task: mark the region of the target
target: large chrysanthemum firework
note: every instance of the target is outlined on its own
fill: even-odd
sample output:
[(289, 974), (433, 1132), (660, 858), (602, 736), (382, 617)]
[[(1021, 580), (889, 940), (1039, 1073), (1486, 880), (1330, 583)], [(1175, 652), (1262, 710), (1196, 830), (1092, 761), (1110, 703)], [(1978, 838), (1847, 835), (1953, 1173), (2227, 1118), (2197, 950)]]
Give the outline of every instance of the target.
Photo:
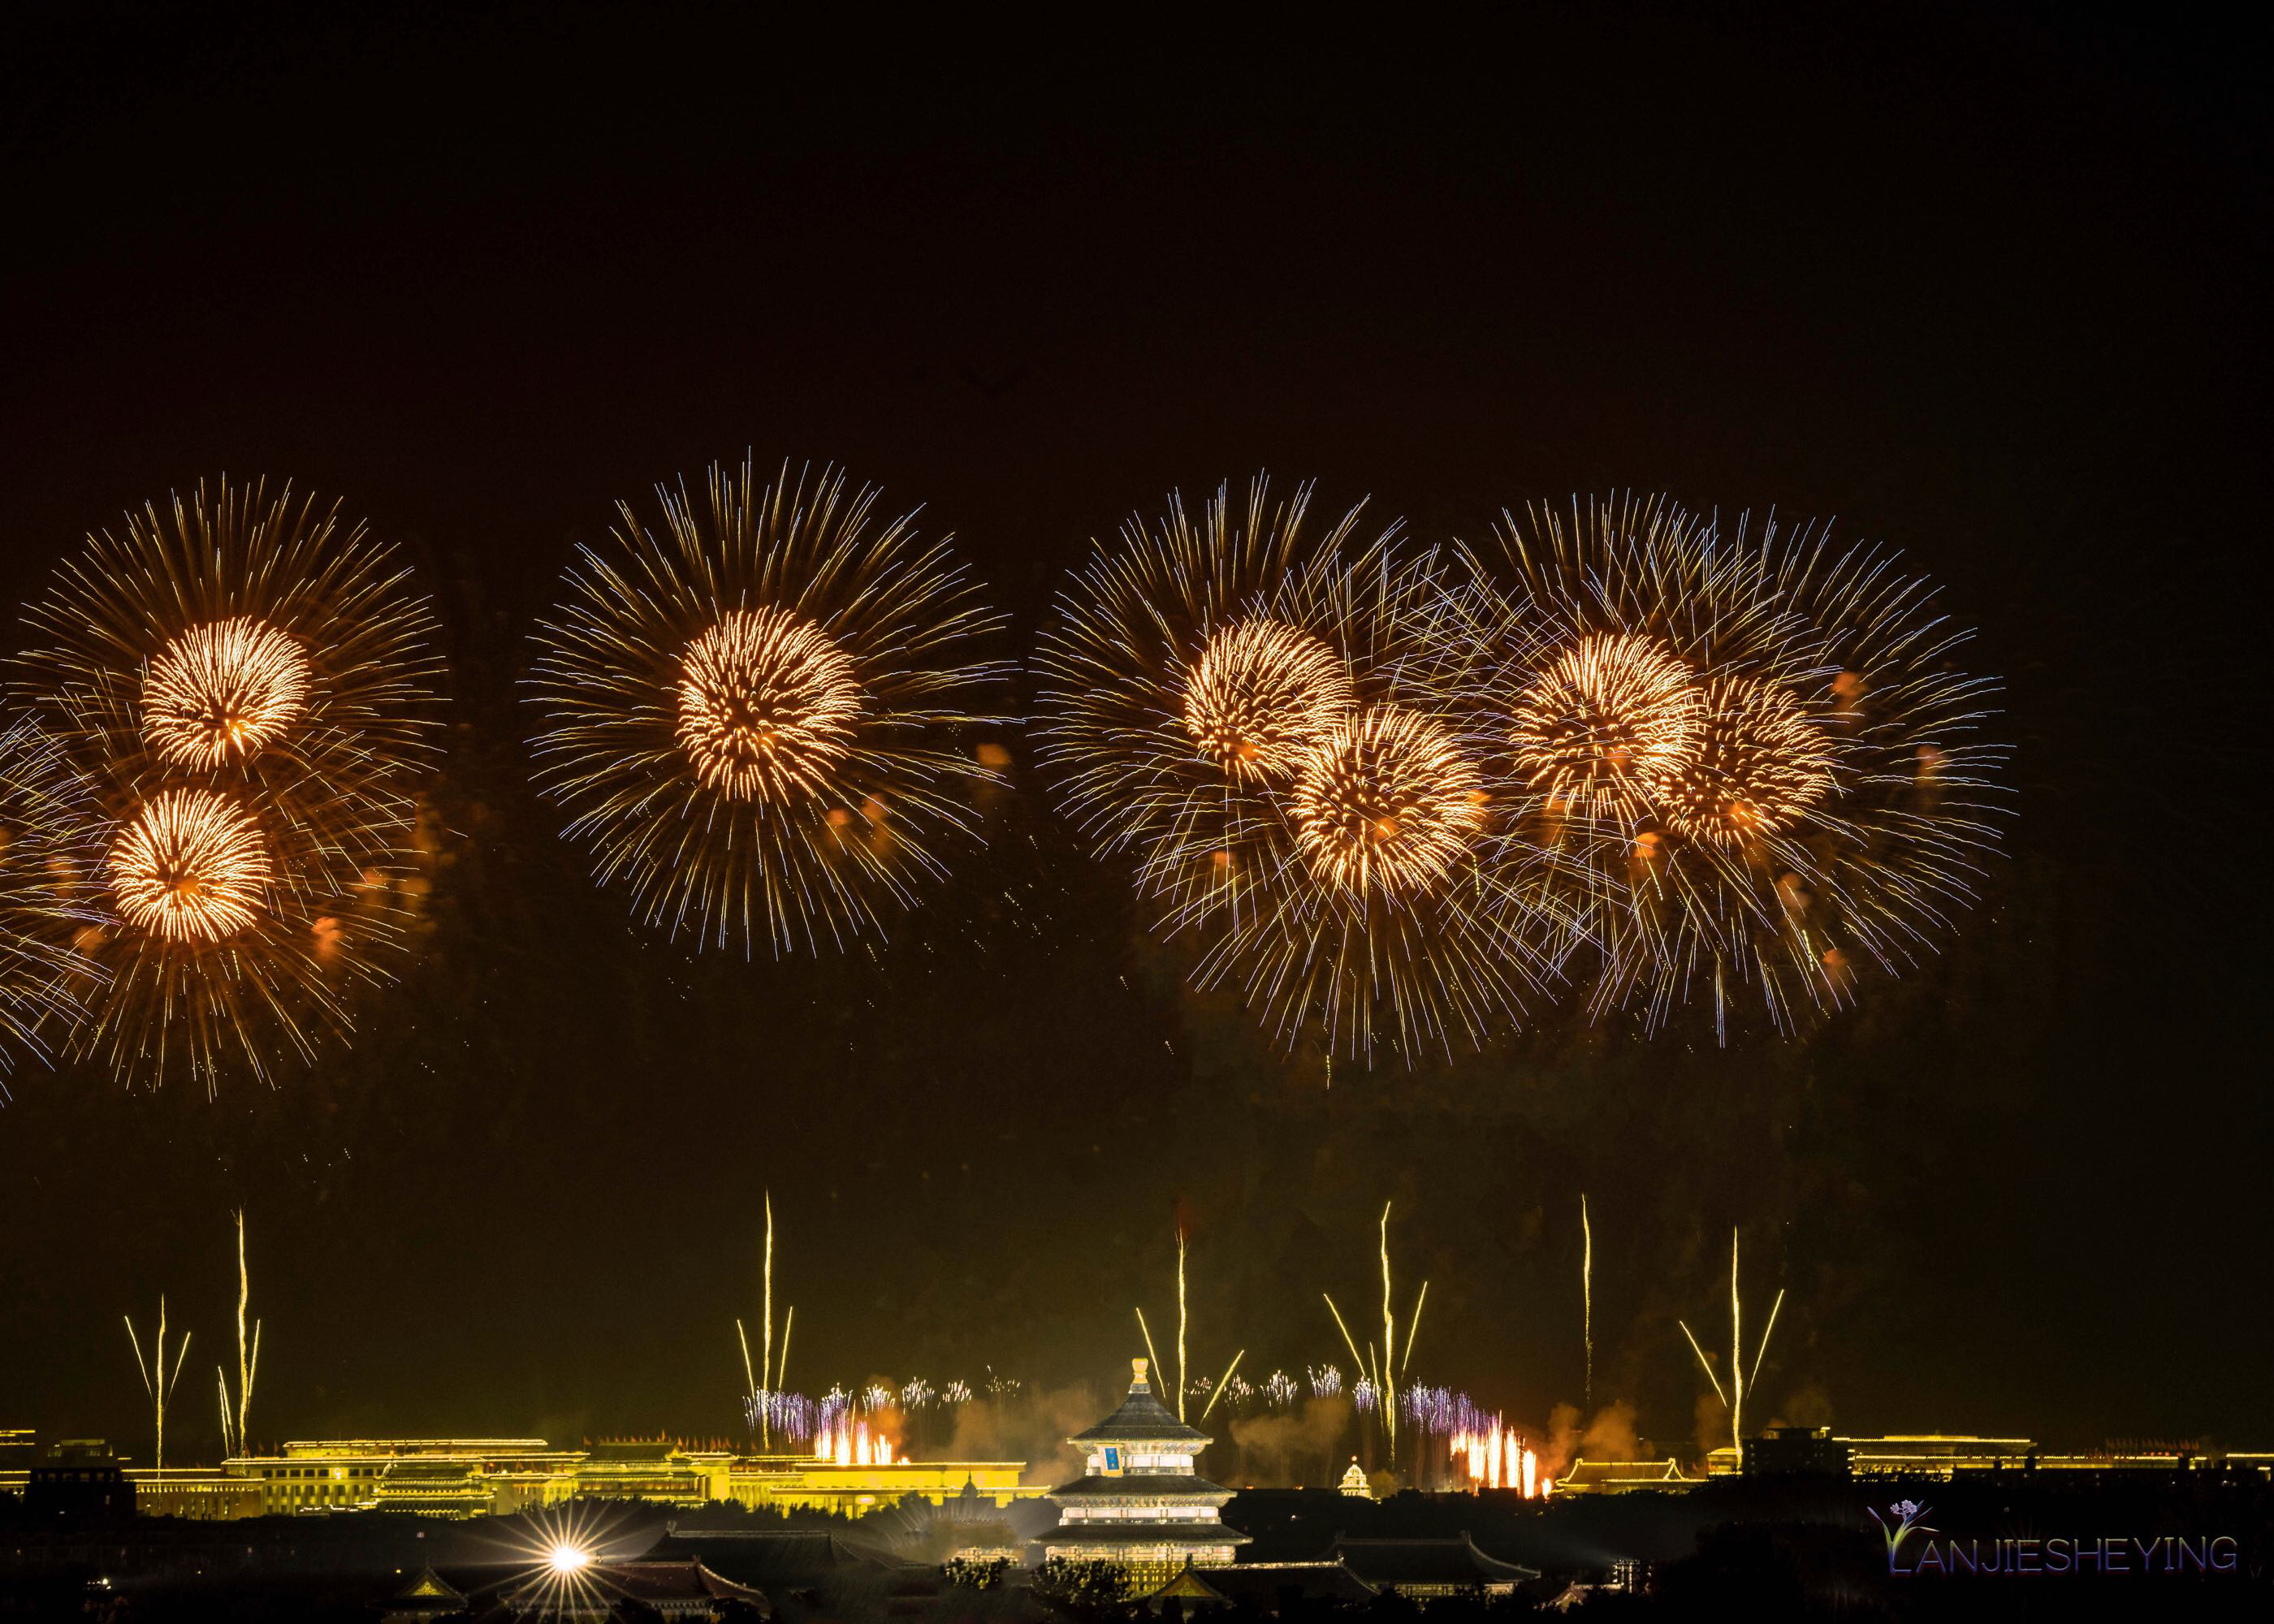
[(21, 1054), (46, 1058), (54, 1042), (73, 1022), (94, 981), (93, 966), (72, 944), (92, 916), (96, 900), (91, 872), (96, 858), (87, 786), (65, 757), (61, 741), (26, 719), (0, 725), (0, 1077)]
[(1298, 846), (1319, 880), (1352, 891), (1376, 890), (1396, 896), (1418, 896), (1443, 883), (1481, 831), (1485, 821), (1480, 775), (1449, 729), (1419, 710), (1380, 703), (1353, 713), (1339, 723), (1307, 753), (1290, 801)]
[(1736, 850), (1792, 829), (1834, 791), (1832, 742), (1789, 691), (1774, 683), (1725, 673), (1710, 676), (1702, 691), (1702, 710), (1690, 749), (1676, 764), (1651, 768), (1646, 795), (1667, 830), (1675, 836)]
[(107, 853), (102, 872), (120, 918), (127, 926), (172, 943), (219, 943), (258, 925), (275, 876), (260, 825), (251, 811), (225, 794), (205, 788), (164, 790), (142, 806), (122, 826)]
[[(1563, 515), (1539, 510), (1507, 524), (1502, 581), (1463, 600), (1466, 622), (1449, 656), (1508, 718), (1515, 750), (1491, 786), (1498, 801), (1531, 800), (1516, 818), (1566, 857), (1575, 910), (1598, 954), (1588, 1001), (1594, 1013), (1630, 1009), (1652, 1029), (1697, 999), (1725, 1038), (1739, 987), (1751, 986), (1771, 1025), (1789, 1031), (1800, 1011), (1844, 1002), (1860, 963), (1906, 963), (1952, 914), (1990, 834), (1978, 790), (1997, 750), (1971, 742), (1986, 685), (1938, 666), (1957, 638), (1917, 613), (1925, 589), (1894, 576), (1874, 554), (1828, 559), (1811, 539), (1754, 545), (1656, 500), (1614, 500)], [(1614, 754), (1615, 792), (1543, 772), (1538, 695), (1577, 688), (1568, 679), (1593, 648), (1649, 665), (1684, 714), (1657, 750), (1637, 731)], [(1924, 787), (1956, 751), (1959, 793), (1946, 797)], [(1866, 720), (1864, 694), (1879, 695), (1879, 712)], [(1638, 673), (1627, 691), (1649, 691)]]
[(1133, 515), (1059, 593), (1037, 653), (1040, 757), (1055, 771), (1064, 808), (1100, 853), (1133, 861), (1139, 891), (1163, 922), (1191, 926), (1231, 908), (1284, 858), (1284, 822), (1276, 800), (1291, 783), (1306, 752), (1328, 735), (1354, 699), (1354, 669), (1365, 663), (1370, 630), (1357, 621), (1352, 587), (1382, 560), (1389, 532), (1354, 560), (1345, 555), (1364, 508), (1356, 505), (1316, 536), (1306, 530), (1311, 487), (1275, 503), (1267, 479), (1256, 477), (1240, 504), (1222, 486), (1194, 523), (1176, 493), (1158, 523)]
[(13, 663), (12, 694), (55, 730), (91, 787), (89, 828), (102, 852), (88, 871), (101, 906), (78, 941), (100, 974), (72, 1046), (129, 1077), (157, 1081), (184, 1067), (211, 1086), (235, 1064), (267, 1077), (280, 1058), (312, 1059), (320, 1040), (348, 1033), (356, 990), (385, 981), (403, 936), (399, 896), (413, 876), (414, 792), (433, 759), (433, 619), (393, 551), (307, 500), (225, 483), (129, 517), (122, 533), (94, 537), (28, 616), (44, 641)]
[(999, 672), (983, 650), (996, 623), (945, 544), (917, 541), (911, 515), (877, 526), (873, 490), (848, 491), (840, 474), (790, 473), (764, 486), (746, 461), (739, 475), (714, 467), (700, 508), (681, 490), (659, 489), (665, 533), (655, 535), (623, 505), (613, 549), (586, 548), (568, 578), (570, 598), (542, 628), (531, 688), (545, 715), (540, 783), (569, 813), (568, 835), (592, 845), (601, 881), (626, 884), (643, 919), (722, 946), (734, 936), (784, 952), (842, 943), (873, 928), (945, 871), (943, 852), (973, 828), (968, 793), (992, 775), (976, 762), (973, 733), (995, 722), (981, 707)]
[(1683, 772), (1698, 750), (1703, 702), (1692, 673), (1667, 644), (1645, 634), (1590, 632), (1564, 645), (1522, 695), (1515, 709), (1510, 736), (1517, 766), (1551, 805), (1577, 808), (1630, 822), (1643, 817), (1648, 799), (1645, 786)]
[(1308, 752), (1328, 736), (1351, 703), (1351, 682), (1341, 655), (1321, 637), (1267, 615), (1230, 622), (1210, 635), (1190, 666), (1183, 684), (1183, 719), (1192, 744), (1231, 781), (1241, 785), (1284, 784)]
[(251, 617), (239, 616), (195, 624), (174, 637), (151, 659), (143, 688), (142, 728), (145, 738), (162, 761), (202, 771), (245, 758), (278, 743), (305, 714), (312, 677), (310, 660), (298, 642), (271, 624)]

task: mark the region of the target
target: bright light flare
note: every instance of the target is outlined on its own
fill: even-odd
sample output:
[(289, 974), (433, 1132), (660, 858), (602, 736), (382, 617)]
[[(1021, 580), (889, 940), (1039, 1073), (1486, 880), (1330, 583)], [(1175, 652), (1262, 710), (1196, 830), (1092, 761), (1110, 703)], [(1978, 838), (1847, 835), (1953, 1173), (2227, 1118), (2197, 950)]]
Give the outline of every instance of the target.
[(546, 1553), (546, 1565), (554, 1575), (565, 1579), (581, 1573), (590, 1566), (593, 1560), (591, 1551), (583, 1546), (565, 1540), (553, 1545)]

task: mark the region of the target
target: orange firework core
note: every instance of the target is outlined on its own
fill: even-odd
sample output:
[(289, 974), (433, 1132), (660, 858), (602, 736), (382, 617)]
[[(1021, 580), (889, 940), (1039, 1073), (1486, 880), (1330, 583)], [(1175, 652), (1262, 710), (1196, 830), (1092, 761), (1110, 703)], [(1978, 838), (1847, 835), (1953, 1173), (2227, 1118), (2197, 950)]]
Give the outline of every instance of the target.
[(1445, 726), (1421, 712), (1393, 705), (1375, 705), (1339, 722), (1305, 760), (1291, 800), (1298, 841), (1319, 877), (1357, 891), (1370, 889), (1405, 894), (1422, 893), (1449, 874), (1485, 823), (1476, 771)]
[(256, 618), (237, 617), (195, 626), (170, 639), (150, 663), (143, 687), (142, 730), (146, 741), (161, 758), (174, 765), (202, 771), (244, 760), (275, 742), (305, 712), (312, 682), (311, 664), (300, 643), (282, 631)]
[(1231, 622), (1212, 635), (1187, 671), (1183, 695), (1183, 721), (1199, 751), (1235, 779), (1250, 783), (1292, 777), (1303, 752), (1323, 738), (1352, 701), (1349, 679), (1341, 661), (1323, 640), (1281, 622), (1261, 618)]
[(1535, 787), (1554, 803), (1580, 811), (1636, 822), (1646, 813), (1645, 784), (1683, 768), (1695, 750), (1705, 707), (1687, 667), (1665, 643), (1639, 634), (1593, 634), (1568, 647), (1542, 672), (1515, 708), (1510, 739), (1517, 763)]
[(1679, 770), (1661, 774), (1650, 784), (1654, 802), (1670, 830), (1687, 838), (1733, 847), (1790, 827), (1832, 791), (1832, 756), (1820, 731), (1788, 692), (1770, 683), (1723, 675), (1708, 682), (1695, 750)]
[(257, 923), (272, 876), (271, 863), (258, 824), (246, 809), (227, 795), (202, 789), (165, 791), (146, 803), (115, 837), (105, 860), (105, 876), (121, 916), (128, 925), (169, 941), (193, 944), (220, 942)]
[(815, 621), (793, 612), (772, 608), (731, 612), (690, 643), (682, 659), (677, 736), (701, 784), (732, 799), (780, 803), (823, 791), (830, 774), (849, 755), (864, 695), (851, 659)]

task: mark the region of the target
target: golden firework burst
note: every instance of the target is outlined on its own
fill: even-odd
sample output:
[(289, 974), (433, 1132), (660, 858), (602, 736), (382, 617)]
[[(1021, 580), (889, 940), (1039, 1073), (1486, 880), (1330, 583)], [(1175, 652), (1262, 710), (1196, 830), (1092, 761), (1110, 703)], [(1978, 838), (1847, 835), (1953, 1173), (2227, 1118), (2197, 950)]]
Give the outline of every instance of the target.
[(391, 979), (420, 880), (416, 795), (435, 755), (433, 618), (395, 552), (308, 498), (224, 482), (128, 515), (123, 531), (93, 536), (27, 614), (41, 641), (11, 664), (10, 694), (60, 738), (89, 786), (89, 824), (102, 841), (87, 869), (98, 905), (79, 942), (94, 973), (70, 1048), (136, 1082), (161, 1083), (184, 1067), (212, 1092), (231, 1069), (273, 1079), (279, 1060), (313, 1061), (320, 1041), (350, 1036), (356, 999)]
[(296, 640), (274, 626), (246, 615), (193, 625), (169, 639), (150, 663), (142, 692), (142, 727), (145, 739), (162, 760), (176, 766), (204, 771), (240, 760), (275, 743), (306, 711), (312, 677), (309, 658)]
[(788, 804), (794, 798), (817, 796), (852, 749), (864, 696), (852, 659), (812, 620), (779, 607), (732, 611), (689, 643), (679, 686), (679, 739), (700, 782), (731, 800)]
[(1675, 771), (1658, 772), (1649, 782), (1650, 797), (1670, 832), (1734, 850), (1790, 829), (1834, 791), (1832, 743), (1792, 695), (1777, 684), (1723, 673), (1710, 677), (1703, 691), (1703, 718), (1688, 760)]
[(258, 925), (274, 878), (273, 866), (258, 821), (243, 804), (224, 794), (202, 788), (162, 791), (138, 809), (116, 835), (105, 858), (104, 874), (121, 917), (128, 926), (170, 943), (219, 943)]
[(1648, 786), (1682, 773), (1698, 749), (1706, 706), (1691, 671), (1669, 646), (1645, 634), (1619, 633), (1585, 635), (1558, 654), (1519, 701), (1513, 714), (1510, 740), (1517, 764), (1553, 808), (1568, 808), (1632, 823), (1648, 813)]
[(1284, 782), (1293, 776), (1303, 757), (1325, 739), (1352, 701), (1350, 677), (1340, 656), (1322, 638), (1266, 616), (1237, 620), (1214, 632), (1193, 659), (1184, 679), (1182, 712), (1186, 728), (1201, 752), (1232, 779), (1245, 783)]
[(811, 951), (881, 929), (886, 911), (907, 907), (947, 872), (946, 855), (974, 833), (976, 790), (1000, 778), (969, 733), (996, 724), (983, 704), (1001, 673), (984, 649), (998, 621), (945, 543), (917, 540), (913, 513), (877, 525), (877, 493), (831, 470), (791, 470), (768, 485), (747, 460), (739, 470), (713, 467), (704, 504), (659, 486), (663, 533), (652, 531), (622, 504), (613, 548), (585, 548), (568, 575), (568, 598), (538, 629), (532, 697), (545, 711), (539, 785), (568, 810), (568, 834), (591, 844), (602, 883), (626, 883), (644, 919), (704, 944)]
[(1426, 892), (1445, 879), (1484, 827), (1484, 794), (1480, 773), (1449, 729), (1418, 710), (1378, 703), (1343, 719), (1306, 756), (1290, 800), (1298, 845), (1320, 879), (1354, 891), (1375, 891), (1408, 898)]

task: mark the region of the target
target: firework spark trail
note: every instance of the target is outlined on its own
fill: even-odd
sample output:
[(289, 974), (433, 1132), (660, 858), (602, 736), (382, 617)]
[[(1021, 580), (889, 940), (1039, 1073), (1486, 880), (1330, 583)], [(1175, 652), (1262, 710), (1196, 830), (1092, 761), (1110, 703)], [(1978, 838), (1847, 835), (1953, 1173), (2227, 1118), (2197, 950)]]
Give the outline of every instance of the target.
[(680, 489), (657, 488), (665, 524), (659, 537), (621, 503), (612, 548), (583, 548), (567, 577), (568, 600), (539, 626), (531, 695), (545, 714), (539, 786), (568, 812), (567, 836), (592, 847), (599, 883), (623, 885), (644, 922), (721, 949), (740, 936), (747, 953), (840, 951), (946, 876), (949, 855), (976, 840), (974, 792), (1001, 778), (960, 736), (1001, 720), (983, 706), (1004, 673), (983, 649), (1000, 624), (945, 543), (919, 542), (913, 513), (877, 526), (873, 489), (850, 491), (835, 470), (790, 472), (764, 485), (747, 458), (738, 472), (712, 468), (703, 508)]
[(391, 980), (417, 895), (416, 793), (436, 758), (434, 618), (392, 550), (308, 500), (224, 482), (128, 516), (122, 534), (93, 536), (26, 613), (41, 643), (10, 663), (9, 694), (63, 742), (89, 791), (90, 819), (108, 849), (87, 875), (104, 890), (80, 944), (98, 974), (68, 1047), (131, 1080), (159, 1082), (184, 1067), (214, 1092), (222, 1071), (238, 1065), (270, 1081), (281, 1059), (312, 1062), (321, 1041), (351, 1037), (358, 996)]
[(1233, 1380), (1238, 1366), (1245, 1356), (1246, 1350), (1242, 1349), (1236, 1353), (1221, 1379), (1217, 1381), (1200, 1419), (1203, 1423)]
[(1180, 1226), (1178, 1232), (1178, 1255), (1177, 1293), (1178, 1315), (1177, 1345), (1178, 1357), (1177, 1374), (1177, 1416), (1181, 1423), (1185, 1418), (1186, 1311), (1186, 1277), (1185, 1269), (1186, 1241)]
[(1154, 1348), (1141, 1305), (1135, 1309), (1136, 1317), (1140, 1325), (1141, 1335), (1148, 1350), (1148, 1368), (1156, 1372), (1162, 1368)]
[(1582, 1192), (1580, 1199), (1583, 1234), (1582, 1282), (1583, 1292), (1583, 1335), (1585, 1360), (1583, 1392), (1583, 1409), (1586, 1414), (1593, 1414), (1592, 1392), (1593, 1348), (1592, 1329), (1592, 1229), (1587, 1208), (1585, 1194)]
[(165, 1297), (162, 1292), (154, 1347), (154, 1362), (147, 1362), (130, 1316), (123, 1316), (141, 1379), (154, 1406), (155, 1425), (153, 1469), (162, 1472), (166, 1411), (186, 1361), (186, 1353), (192, 1334), (185, 1331), (176, 1349), (172, 1377), (169, 1380), (167, 1372), (167, 1320)]
[(1429, 1282), (1425, 1279), (1418, 1294), (1412, 1318), (1408, 1327), (1404, 1351), (1399, 1363), (1399, 1372), (1401, 1378), (1410, 1366), (1421, 1315), (1426, 1300)]
[(97, 966), (74, 945), (79, 933), (101, 917), (94, 874), (100, 858), (90, 808), (91, 787), (69, 760), (60, 738), (26, 718), (0, 725), (0, 1079), (4, 1078), (19, 1052), (46, 1061), (51, 1049), (48, 1028), (66, 1030), (82, 1016), (98, 975)]

